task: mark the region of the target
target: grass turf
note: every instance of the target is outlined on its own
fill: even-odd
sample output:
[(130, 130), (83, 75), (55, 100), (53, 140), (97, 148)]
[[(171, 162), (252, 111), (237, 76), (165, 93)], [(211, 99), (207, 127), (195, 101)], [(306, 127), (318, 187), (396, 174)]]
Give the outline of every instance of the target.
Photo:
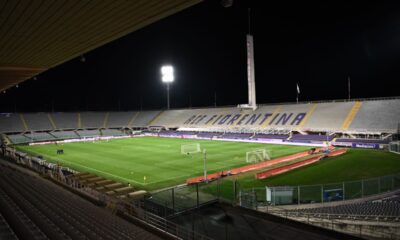
[[(314, 164), (306, 166), (275, 176), (265, 179), (259, 180), (255, 179), (254, 172), (230, 177), (225, 179), (220, 186), (221, 195), (228, 199), (233, 198), (233, 183), (236, 179), (241, 189), (255, 188), (262, 188), (266, 186), (288, 186), (309, 185), (320, 184), (339, 183), (345, 181), (350, 181), (377, 177), (400, 173), (400, 155), (381, 150), (361, 149), (348, 149), (347, 153), (340, 156), (324, 159)], [(357, 184), (356, 188), (361, 188)], [(353, 183), (348, 183), (349, 186)]]
[[(58, 163), (79, 171), (92, 173), (121, 182), (129, 183), (142, 189), (153, 190), (184, 183), (187, 178), (203, 175), (203, 154), (181, 155), (181, 144), (200, 143), (202, 149), (207, 149), (207, 168), (209, 173), (230, 169), (246, 165), (246, 152), (256, 149), (265, 148), (270, 150), (273, 158), (291, 154), (309, 149), (309, 147), (281, 145), (272, 145), (253, 143), (181, 139), (172, 138), (140, 137), (141, 138), (118, 139), (107, 141), (70, 143), (61, 145), (51, 145), (17, 146), (18, 149), (29, 153), (35, 156), (41, 155), (50, 162)], [(64, 150), (64, 155), (57, 155), (56, 151), (60, 148)]]
[(381, 150), (359, 149), (349, 149), (346, 154), (339, 156), (325, 159), (315, 164), (309, 165), (286, 173), (262, 180), (254, 181), (248, 176), (243, 178), (242, 184), (246, 186), (247, 181), (243, 180), (251, 180), (247, 182), (253, 186), (263, 186), (267, 185), (271, 186), (298, 185), (322, 184), (356, 180), (383, 176), (395, 173), (400, 173), (400, 155)]

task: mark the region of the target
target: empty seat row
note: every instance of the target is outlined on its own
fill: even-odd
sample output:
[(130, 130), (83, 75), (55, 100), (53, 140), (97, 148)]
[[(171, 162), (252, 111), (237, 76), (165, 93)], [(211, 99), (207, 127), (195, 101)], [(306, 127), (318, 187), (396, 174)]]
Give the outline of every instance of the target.
[(344, 215), (356, 215), (369, 216), (392, 217), (400, 217), (400, 202), (392, 201), (381, 201), (377, 202), (369, 202), (359, 203), (347, 204), (336, 206), (325, 207), (313, 208), (302, 209), (290, 210), (293, 212), (297, 212), (313, 214), (321, 214)]
[(7, 222), (1, 214), (0, 212), (0, 239), (7, 240), (17, 240), (18, 238)]
[(100, 208), (57, 186), (52, 183), (37, 177), (29, 176), (3, 166), (0, 166), (0, 198), (2, 209), (4, 204), (8, 203), (7, 208), (11, 210), (5, 219), (13, 219), (12, 212), (18, 215), (13, 217), (21, 220), (23, 226), (27, 226), (28, 230), (39, 239), (148, 239), (157, 239), (159, 238), (144, 230), (113, 215), (109, 211)]

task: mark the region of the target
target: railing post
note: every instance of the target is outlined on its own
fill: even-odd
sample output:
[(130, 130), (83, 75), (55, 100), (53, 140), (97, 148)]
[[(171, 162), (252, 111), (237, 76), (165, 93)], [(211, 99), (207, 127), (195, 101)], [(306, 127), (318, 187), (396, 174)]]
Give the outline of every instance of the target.
[(344, 202), (346, 194), (345, 193), (345, 182), (342, 182), (342, 189), (343, 195), (342, 199)]
[(171, 193), (172, 191), (172, 208), (174, 215), (175, 213), (175, 198), (174, 194), (175, 196), (174, 192), (174, 188), (173, 187)]
[(255, 210), (258, 210), (258, 206), (257, 195), (255, 191), (254, 194), (255, 206)]
[(199, 183), (196, 183), (196, 187), (197, 199), (197, 209), (199, 206)]
[(323, 194), (324, 196), (323, 191), (323, 184), (321, 184), (321, 203), (324, 203), (324, 197)]
[(220, 186), (221, 182), (220, 184), (221, 179), (219, 178), (218, 177), (217, 184), (217, 198), (219, 202), (220, 198)]
[(300, 203), (300, 185), (298, 185), (298, 206)]
[(242, 206), (242, 191), (240, 191), (239, 194), (239, 206)]
[[(252, 197), (253, 201), (254, 201), (255, 200), (255, 196), (254, 187), (252, 189), (252, 195), (251, 193)], [(253, 202), (252, 204), (252, 209), (254, 209), (254, 204), (256, 203)]]
[(167, 219), (167, 201), (165, 201), (164, 212), (164, 218)]
[(237, 198), (237, 194), (236, 190), (237, 192), (236, 185), (236, 179), (233, 183), (233, 195), (232, 204), (234, 204), (234, 203)]

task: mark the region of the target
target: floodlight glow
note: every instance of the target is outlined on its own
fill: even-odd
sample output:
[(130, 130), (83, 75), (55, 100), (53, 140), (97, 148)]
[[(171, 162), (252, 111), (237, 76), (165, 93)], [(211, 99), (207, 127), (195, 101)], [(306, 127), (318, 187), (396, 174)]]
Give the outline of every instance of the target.
[(174, 68), (171, 66), (164, 66), (161, 68), (162, 80), (164, 82), (173, 82), (174, 80)]

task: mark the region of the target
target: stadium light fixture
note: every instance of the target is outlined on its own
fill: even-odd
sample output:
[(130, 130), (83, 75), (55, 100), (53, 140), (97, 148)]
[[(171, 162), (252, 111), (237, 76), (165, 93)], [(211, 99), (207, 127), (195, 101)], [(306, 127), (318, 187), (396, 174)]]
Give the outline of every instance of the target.
[(162, 81), (162, 82), (166, 83), (167, 87), (167, 109), (170, 109), (170, 101), (169, 97), (170, 83), (172, 83), (174, 80), (174, 70), (173, 66), (169, 65), (166, 65), (161, 67)]
[(174, 81), (174, 68), (172, 66), (168, 65), (166, 66), (162, 66), (161, 71), (162, 76), (162, 80), (163, 82), (170, 83)]

